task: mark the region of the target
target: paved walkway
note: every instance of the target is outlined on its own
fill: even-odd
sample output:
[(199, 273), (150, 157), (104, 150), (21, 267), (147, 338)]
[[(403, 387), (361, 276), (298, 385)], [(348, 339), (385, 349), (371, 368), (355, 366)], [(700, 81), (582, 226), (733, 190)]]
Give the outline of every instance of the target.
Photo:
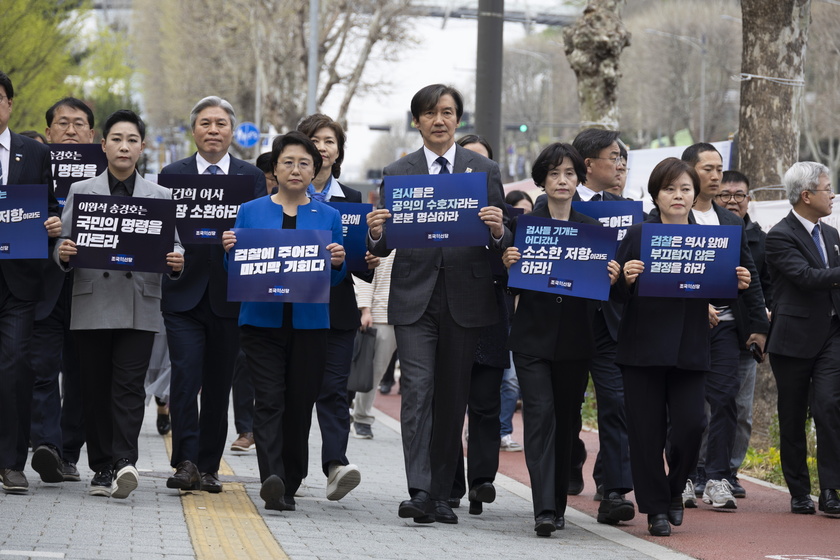
[(140, 486), (126, 501), (87, 496), (90, 470), (80, 464), (83, 482), (52, 485), (41, 483), (36, 473), (27, 467), (31, 488), (27, 496), (0, 495), (0, 560), (27, 558), (91, 559), (95, 558), (146, 559), (238, 558), (347, 559), (400, 559), (516, 557), (520, 559), (568, 558), (581, 559), (677, 559), (689, 557), (617, 529), (597, 524), (590, 516), (569, 509), (566, 529), (545, 540), (534, 536), (529, 487), (503, 475), (497, 480), (498, 498), (481, 516), (469, 516), (464, 508), (458, 509), (459, 525), (420, 525), (397, 518), (396, 509), (406, 490), (398, 422), (378, 411), (374, 440), (350, 439), (348, 456), (362, 471), (362, 484), (340, 502), (329, 502), (324, 498), (326, 482), (319, 465), (320, 433), (314, 421), (311, 439), (310, 473), (295, 512), (267, 512), (259, 498), (259, 483), (255, 454), (226, 452), (221, 479), (226, 484), (223, 494), (186, 493), (181, 496), (164, 486), (169, 470), (165, 440), (154, 431), (155, 406), (149, 406), (140, 441)]

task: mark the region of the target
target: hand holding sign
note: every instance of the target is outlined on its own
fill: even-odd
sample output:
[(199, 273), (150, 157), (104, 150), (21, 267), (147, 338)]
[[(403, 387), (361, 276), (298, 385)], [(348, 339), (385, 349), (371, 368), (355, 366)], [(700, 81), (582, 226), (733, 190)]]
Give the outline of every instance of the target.
[(644, 262), (640, 260), (630, 260), (625, 263), (624, 268), (624, 274), (626, 283), (629, 287), (635, 282), (640, 274), (644, 272), (645, 266)]
[(337, 243), (332, 243), (326, 246), (326, 248), (331, 254), (331, 264), (333, 268), (340, 268), (344, 261), (345, 257), (345, 251), (343, 246)]
[(366, 218), (369, 230), (369, 234), (374, 241), (378, 241), (382, 235), (384, 223), (393, 216), (391, 214), (387, 209), (377, 209), (368, 214)]
[(502, 209), (494, 206), (488, 206), (480, 209), (479, 213), (479, 217), (488, 227), (494, 239), (498, 239), (502, 237), (504, 233), (503, 214)]
[(736, 274), (738, 278), (738, 290), (744, 290), (748, 288), (750, 284), (751, 280), (751, 275), (749, 271), (745, 267), (739, 266), (736, 269)]

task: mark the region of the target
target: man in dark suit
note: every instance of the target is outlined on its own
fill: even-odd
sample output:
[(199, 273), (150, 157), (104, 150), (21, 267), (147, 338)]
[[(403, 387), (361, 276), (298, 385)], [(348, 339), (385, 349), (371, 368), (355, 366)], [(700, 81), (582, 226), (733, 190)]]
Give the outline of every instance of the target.
[[(470, 373), (480, 330), (499, 321), (492, 275), (484, 247), (400, 249), (394, 260), (388, 309), (389, 323), (394, 325), (400, 355), (402, 397), (401, 420), (403, 445), (410, 498), (399, 505), (399, 516), (421, 522), (457, 523), (457, 517), (447, 503), (453, 485), (469, 388)], [(385, 167), (384, 176), (448, 173), (483, 172), (487, 174), (488, 205), (477, 213), (489, 229), (487, 245), (499, 252), (511, 244), (512, 236), (505, 223), (503, 192), (497, 164), (456, 144), (454, 134), (463, 113), (463, 102), (459, 91), (445, 85), (435, 84), (421, 88), (410, 102), (413, 121), (424, 139), (422, 148)], [(387, 209), (377, 209), (368, 215), (368, 246), (372, 254), (385, 257), (390, 253), (384, 223), (391, 215)]]
[[(599, 302), (593, 325), (597, 352), (590, 362), (589, 371), (595, 388), (598, 407), (599, 449), (593, 473), (596, 485), (596, 498), (601, 500), (597, 519), (599, 523), (612, 524), (633, 519), (635, 515), (635, 505), (624, 496), (633, 489), (624, 403), (624, 390), (621, 372), (614, 362), (617, 345), (618, 331), (623, 305), (612, 300), (605, 302)], [(573, 200), (594, 201), (616, 201), (625, 199), (609, 190), (621, 186), (626, 168), (626, 152), (619, 143), (620, 132), (592, 128), (581, 131), (572, 143), (584, 160), (586, 175), (576, 190)], [(580, 437), (581, 419), (579, 414), (572, 428), (574, 441), (572, 449), (569, 494), (580, 494), (584, 486), (582, 470), (586, 457), (586, 450)], [(543, 193), (536, 201), (535, 210), (544, 207), (547, 198)], [(583, 401), (584, 383), (580, 397)]]
[[(167, 487), (185, 490), (203, 490), (215, 493), (223, 491), (217, 474), (227, 435), (227, 417), (234, 365), (239, 350), (237, 321), (240, 303), (227, 302), (227, 275), (223, 265), (224, 252), (220, 244), (193, 244), (187, 246), (183, 273), (177, 282), (164, 278), (162, 308), (172, 367), (170, 391), (170, 407), (172, 431), (172, 447), (171, 466), (177, 470), (167, 481)], [(246, 175), (254, 178), (254, 198), (266, 195), (265, 175), (256, 167), (232, 156), (228, 153), (236, 122), (235, 109), (226, 101), (213, 95), (199, 101), (190, 112), (190, 123), (198, 153), (166, 166), (160, 174), (207, 174)], [(201, 397), (200, 413), (197, 400), (200, 391)]]
[[(23, 472), (28, 452), (33, 381), (28, 359), (28, 349), (34, 325), (36, 303), (43, 293), (42, 277), (45, 261), (34, 259), (0, 260), (0, 388), (0, 475), (5, 493), (24, 493), (28, 491), (28, 482)], [(0, 71), (0, 186), (14, 184), (48, 184), (48, 217), (45, 222), (45, 227), (50, 238), (58, 237), (61, 232), (58, 205), (53, 192), (50, 164), (51, 159), (49, 147), (12, 132), (7, 128), (13, 107), (14, 89), (10, 78)]]
[[(733, 308), (738, 300), (711, 300), (709, 311), (711, 331), (711, 367), (705, 377), (705, 393), (710, 412), (705, 459), (702, 450), (697, 470), (693, 480), (695, 497), (702, 497), (704, 502), (716, 508), (736, 509), (737, 505), (732, 490), (732, 477), (730, 463), (737, 422), (736, 398), (740, 389), (739, 360), (741, 346), (747, 348), (754, 343), (763, 354), (769, 324), (758, 272), (751, 257), (745, 230), (741, 236), (741, 265), (749, 270), (751, 277), (750, 287), (737, 297), (745, 304), (748, 315), (748, 337), (743, 344), (739, 336)], [(720, 191), (723, 168), (722, 155), (709, 143), (697, 143), (685, 149), (680, 159), (691, 164), (700, 177), (700, 192), (691, 213), (697, 224), (712, 225), (734, 225), (745, 229), (744, 220), (713, 202)], [(696, 507), (696, 501), (692, 502), (688, 486), (685, 488), (686, 507)]]
[[(44, 272), (44, 297), (37, 303), (30, 357), (34, 380), (30, 441), (33, 447), (32, 466), (44, 482), (81, 481), (76, 464), (79, 460), (81, 447), (85, 444), (81, 382), (76, 346), (70, 333), (70, 319), (73, 276), (47, 260)], [(52, 144), (91, 144), (95, 136), (93, 111), (82, 101), (71, 96), (58, 101), (46, 111), (46, 138)], [(63, 381), (59, 387), (59, 372)]]
[(778, 388), (778, 408), (782, 468), (791, 496), (792, 513), (814, 514), (808, 467), (805, 428), (809, 400), (819, 443), (817, 450), (817, 466), (820, 485), (819, 509), (827, 514), (840, 515), (840, 412), (837, 407), (840, 400), (840, 238), (836, 229), (819, 220), (831, 214), (834, 195), (830, 180), (830, 170), (823, 164), (812, 162), (794, 163), (782, 179), (793, 210), (769, 231), (766, 242), (766, 258), (773, 281), (772, 324), (767, 345), (771, 365)]

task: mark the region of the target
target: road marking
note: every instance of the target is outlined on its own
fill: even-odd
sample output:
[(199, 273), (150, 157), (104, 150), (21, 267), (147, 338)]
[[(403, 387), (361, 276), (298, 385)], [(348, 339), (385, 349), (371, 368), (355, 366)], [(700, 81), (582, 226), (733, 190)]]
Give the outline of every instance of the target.
[(65, 558), (65, 553), (50, 552), (30, 551), (8, 550), (0, 550), (0, 556), (23, 556), (29, 558)]
[[(254, 504), (248, 495), (243, 484), (224, 482), (224, 492), (216, 494), (204, 492), (182, 492), (181, 499), (185, 518), (197, 560), (214, 559), (236, 559), (269, 558), (282, 560), (289, 558), (271, 532)], [(231, 476), (235, 474), (223, 458), (220, 464), (219, 475)], [(164, 441), (168, 454), (171, 458), (171, 436), (166, 435)]]

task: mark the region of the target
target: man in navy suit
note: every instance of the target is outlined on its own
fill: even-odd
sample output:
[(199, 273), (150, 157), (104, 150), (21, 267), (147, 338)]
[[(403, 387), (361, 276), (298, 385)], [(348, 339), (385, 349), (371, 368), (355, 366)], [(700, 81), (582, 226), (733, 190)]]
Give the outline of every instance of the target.
[[(699, 464), (693, 479), (695, 496), (716, 508), (735, 509), (737, 505), (732, 486), (734, 480), (730, 465), (737, 423), (737, 396), (740, 389), (739, 360), (742, 341), (739, 335), (735, 309), (740, 299), (748, 314), (746, 330), (749, 334), (743, 347), (748, 349), (754, 342), (762, 354), (769, 326), (759, 275), (747, 242), (747, 233), (742, 219), (714, 202), (720, 191), (723, 168), (722, 156), (712, 144), (698, 143), (684, 149), (681, 159), (693, 165), (700, 178), (701, 186), (692, 213), (697, 224), (712, 225), (737, 225), (744, 230), (741, 235), (741, 265), (749, 270), (751, 277), (750, 287), (734, 300), (714, 300), (710, 301), (711, 351), (711, 370), (706, 374), (705, 390), (710, 416), (706, 437), (705, 462), (702, 448)], [(690, 489), (686, 486), (684, 498), (687, 507), (696, 507), (696, 500), (692, 501)]]
[[(185, 490), (203, 490), (215, 493), (223, 491), (217, 474), (227, 435), (227, 415), (235, 360), (239, 349), (239, 336), (237, 324), (240, 304), (227, 301), (227, 275), (223, 265), (224, 252), (220, 244), (193, 244), (186, 247), (184, 271), (177, 282), (164, 279), (162, 305), (171, 362), (170, 410), (172, 422), (172, 447), (171, 466), (177, 470), (167, 481), (167, 487)], [(255, 166), (231, 156), (228, 152), (237, 118), (230, 103), (216, 96), (209, 96), (199, 101), (190, 112), (190, 123), (197, 148), (196, 154), (166, 166), (160, 174), (209, 174), (246, 175), (254, 177), (254, 198), (266, 195), (265, 175)], [(201, 397), (200, 414), (197, 400), (200, 391)]]
[[(410, 499), (400, 503), (399, 516), (420, 523), (432, 522), (457, 523), (458, 519), (447, 502), (452, 489), (459, 452), (473, 360), (481, 328), (499, 322), (492, 272), (484, 247), (448, 247), (444, 248), (400, 249), (394, 260), (388, 309), (389, 323), (394, 325), (402, 371), (402, 437)], [(487, 243), (494, 251), (501, 251), (512, 243), (512, 234), (505, 224), (504, 200), (499, 168), (496, 163), (455, 143), (454, 133), (463, 113), (463, 100), (458, 90), (441, 84), (433, 84), (418, 91), (410, 102), (413, 121), (424, 141), (422, 148), (385, 167), (384, 176), (481, 172), (487, 175), (488, 205), (477, 213), (489, 229)], [(368, 215), (368, 248), (373, 255), (384, 257), (390, 253), (384, 223), (391, 215), (387, 209), (376, 209)]]
[[(23, 472), (28, 454), (33, 378), (29, 367), (27, 350), (33, 331), (36, 301), (43, 295), (42, 277), (45, 261), (34, 259), (0, 260), (0, 388), (0, 477), (3, 481), (3, 490), (8, 493), (24, 493), (28, 491), (28, 482)], [(12, 132), (7, 128), (13, 107), (14, 89), (10, 77), (0, 71), (0, 186), (14, 184), (48, 184), (48, 218), (44, 222), (49, 238), (56, 238), (61, 232), (58, 205), (53, 192), (50, 164), (51, 158), (49, 147)]]
[(791, 495), (791, 512), (799, 514), (814, 514), (808, 466), (805, 426), (809, 402), (817, 434), (817, 467), (820, 485), (819, 509), (829, 515), (840, 515), (840, 410), (837, 405), (840, 400), (840, 237), (837, 230), (819, 219), (832, 213), (833, 191), (828, 166), (813, 162), (794, 163), (782, 179), (793, 210), (771, 229), (766, 240), (766, 259), (773, 281), (772, 324), (767, 343), (767, 350), (778, 389), (778, 407), (782, 470)]

